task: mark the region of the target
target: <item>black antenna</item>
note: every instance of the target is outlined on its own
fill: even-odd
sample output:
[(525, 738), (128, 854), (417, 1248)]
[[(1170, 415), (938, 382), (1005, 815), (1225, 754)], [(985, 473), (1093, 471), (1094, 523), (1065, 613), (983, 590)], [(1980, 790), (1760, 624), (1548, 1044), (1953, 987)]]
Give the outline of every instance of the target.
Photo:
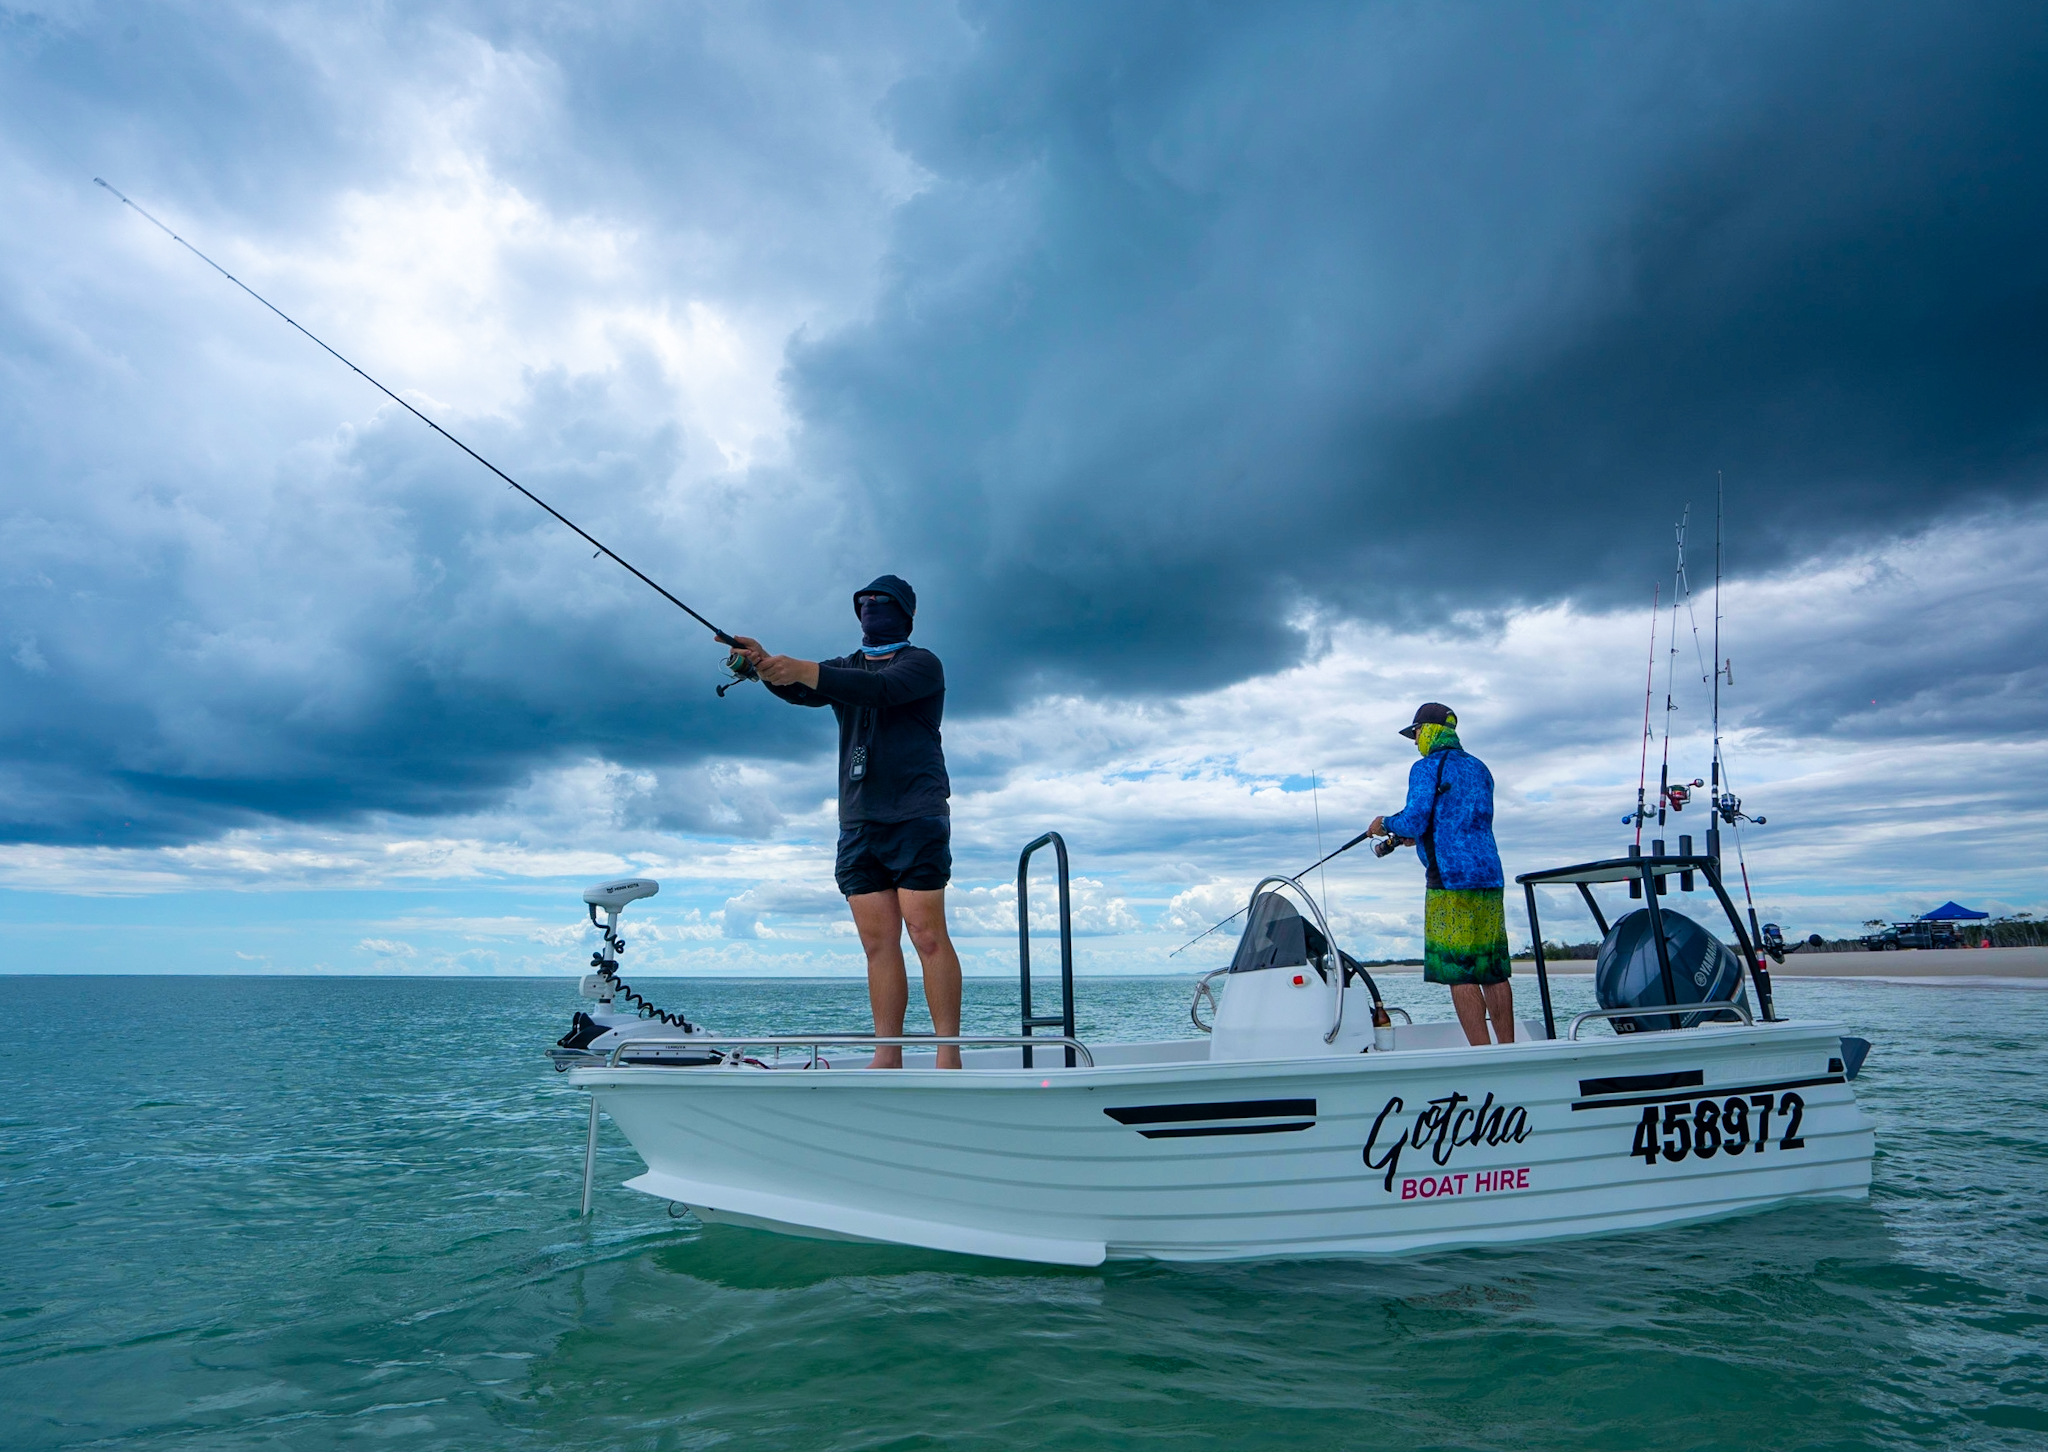
[[(191, 253), (437, 433), (589, 543), (602, 555), (612, 560), (706, 628), (720, 644), (737, 647), (737, 641), (554, 508), (336, 350), (103, 179), (95, 177), (95, 182)], [(751, 665), (744, 670), (728, 661), (735, 674), (751, 679)]]
[[(1316, 843), (1319, 856), (1318, 866), (1329, 859), (1320, 856), (1322, 852), (1322, 834), (1320, 824), (1319, 799), (1319, 772), (1312, 770), (1312, 807), (1314, 812)], [(1321, 885), (1324, 895), (1325, 908), (1329, 908), (1329, 896), (1327, 890), (1327, 875), (1326, 870), (1321, 873)]]

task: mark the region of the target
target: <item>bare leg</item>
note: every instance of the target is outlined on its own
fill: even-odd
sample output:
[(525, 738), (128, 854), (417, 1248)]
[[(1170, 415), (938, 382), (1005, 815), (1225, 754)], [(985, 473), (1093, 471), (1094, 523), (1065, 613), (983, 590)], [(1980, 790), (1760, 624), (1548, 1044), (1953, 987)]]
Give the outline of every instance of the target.
[[(925, 995), (936, 1035), (959, 1035), (962, 994), (962, 977), (959, 959), (949, 937), (945, 916), (945, 889), (931, 890), (899, 889), (897, 894), (903, 920), (922, 964)], [(938, 1068), (961, 1068), (959, 1047), (950, 1045), (937, 1048)]]
[(1451, 986), (1452, 1003), (1459, 1022), (1471, 1046), (1484, 1046), (1492, 1042), (1487, 1032), (1485, 1002), (1479, 984), (1456, 984)]
[(1491, 1019), (1496, 1040), (1501, 1043), (1511, 1043), (1515, 1041), (1515, 1030), (1511, 981), (1504, 980), (1498, 983), (1486, 985), (1484, 989), (1484, 1002)]
[[(880, 1036), (901, 1036), (908, 999), (906, 968), (901, 945), (903, 922), (896, 889), (856, 895), (847, 898), (866, 958), (874, 1032)], [(900, 1046), (878, 1046), (868, 1068), (900, 1068), (903, 1062)]]

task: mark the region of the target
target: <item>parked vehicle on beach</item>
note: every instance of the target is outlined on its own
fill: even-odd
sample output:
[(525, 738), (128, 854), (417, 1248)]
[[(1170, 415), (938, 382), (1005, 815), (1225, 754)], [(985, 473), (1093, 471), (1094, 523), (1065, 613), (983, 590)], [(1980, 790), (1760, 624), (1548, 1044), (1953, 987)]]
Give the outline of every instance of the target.
[(1866, 936), (1863, 940), (1865, 947), (1873, 951), (1889, 951), (1907, 949), (1951, 949), (1972, 946), (1956, 923), (1915, 921), (1890, 924), (1883, 929)]

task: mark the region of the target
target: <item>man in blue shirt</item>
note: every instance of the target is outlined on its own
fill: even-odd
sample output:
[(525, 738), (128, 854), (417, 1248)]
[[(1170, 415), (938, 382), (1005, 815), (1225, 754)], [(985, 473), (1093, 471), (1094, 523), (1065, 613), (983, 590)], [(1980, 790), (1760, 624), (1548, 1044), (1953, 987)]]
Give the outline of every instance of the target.
[[(949, 790), (940, 730), (946, 688), (938, 656), (908, 643), (916, 608), (915, 590), (895, 575), (883, 575), (853, 596), (863, 631), (862, 647), (840, 658), (813, 662), (770, 653), (749, 637), (737, 641), (770, 692), (793, 705), (833, 708), (839, 727), (839, 836), (835, 868), (837, 886), (846, 897), (865, 952), (875, 1032), (886, 1037), (902, 1035), (909, 993), (901, 940), (906, 927), (921, 961), (926, 998), (936, 1035), (959, 1035), (962, 971), (945, 922), (945, 888), (951, 877)], [(901, 1049), (879, 1046), (869, 1068), (901, 1068)], [(937, 1047), (939, 1068), (961, 1067), (957, 1045)]]
[(1367, 832), (1413, 842), (1426, 870), (1425, 981), (1449, 985), (1460, 1025), (1473, 1045), (1488, 1044), (1487, 1020), (1490, 1015), (1498, 1042), (1514, 1041), (1510, 959), (1504, 917), (1504, 874), (1492, 829), (1494, 780), (1483, 763), (1461, 747), (1455, 713), (1439, 702), (1422, 704), (1404, 735), (1414, 741), (1422, 758), (1410, 768), (1406, 807), (1399, 813), (1374, 819)]

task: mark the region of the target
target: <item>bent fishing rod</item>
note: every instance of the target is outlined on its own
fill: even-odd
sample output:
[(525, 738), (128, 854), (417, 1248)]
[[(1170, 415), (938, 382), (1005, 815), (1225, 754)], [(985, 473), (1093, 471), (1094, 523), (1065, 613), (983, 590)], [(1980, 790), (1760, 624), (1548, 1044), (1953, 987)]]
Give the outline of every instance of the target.
[[(1295, 881), (1299, 881), (1329, 861), (1367, 840), (1371, 834), (1369, 830), (1359, 834), (1295, 875)], [(1169, 959), (1193, 946), (1242, 915), (1250, 905), (1246, 905), (1168, 954)], [(1377, 855), (1384, 856), (1390, 854), (1401, 840), (1388, 835), (1384, 849), (1376, 845), (1375, 850)]]
[(102, 178), (93, 178), (98, 185), (405, 410), (594, 547), (598, 555), (609, 558), (710, 631), (718, 643), (734, 648), (726, 664), (735, 679), (717, 688), (720, 697), (742, 680), (759, 678), (735, 637), (725, 632), (454, 435), (401, 396), (391, 390)]

